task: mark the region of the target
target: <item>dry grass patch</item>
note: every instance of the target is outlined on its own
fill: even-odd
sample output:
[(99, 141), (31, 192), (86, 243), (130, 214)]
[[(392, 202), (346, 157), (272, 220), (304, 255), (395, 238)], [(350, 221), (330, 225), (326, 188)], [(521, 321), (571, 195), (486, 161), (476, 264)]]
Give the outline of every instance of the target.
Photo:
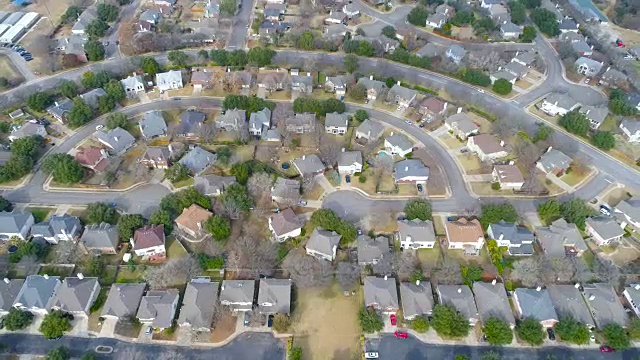
[(504, 196), (513, 195), (513, 190), (495, 190), (491, 188), (491, 183), (483, 182), (469, 182), (470, 185), (474, 193), (478, 195), (499, 195)]
[(438, 137), (438, 138), (441, 142), (445, 144), (448, 149), (457, 149), (462, 147), (466, 145), (461, 141), (449, 134), (443, 134)]
[(474, 154), (469, 153), (466, 153), (455, 156), (463, 168), (466, 174), (476, 173), (482, 168), (482, 164), (479, 158)]
[(530, 88), (533, 84), (525, 80), (519, 80), (515, 82), (515, 86), (522, 89), (526, 90)]
[[(237, 318), (229, 313), (225, 313), (219, 318), (215, 324), (211, 334), (210, 340), (215, 343), (223, 341), (230, 337), (235, 332), (236, 328)], [(241, 314), (237, 316), (245, 316)]]
[(480, 128), (480, 133), (491, 133), (492, 131), (492, 125), (490, 121), (474, 112), (470, 111), (466, 113)]
[(16, 68), (8, 57), (4, 55), (0, 55), (0, 77), (3, 77), (7, 79), (9, 83), (9, 87), (16, 86), (21, 83), (25, 80)]

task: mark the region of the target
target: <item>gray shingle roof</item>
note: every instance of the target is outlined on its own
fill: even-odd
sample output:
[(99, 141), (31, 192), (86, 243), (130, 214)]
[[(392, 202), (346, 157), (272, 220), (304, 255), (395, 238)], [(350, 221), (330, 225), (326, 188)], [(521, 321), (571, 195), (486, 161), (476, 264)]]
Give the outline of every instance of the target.
[(367, 276), (364, 280), (364, 290), (365, 306), (375, 305), (377, 307), (398, 309), (399, 307), (398, 295), (396, 285), (396, 279), (392, 277), (383, 278), (372, 276)]
[(419, 159), (407, 159), (396, 163), (395, 167), (394, 176), (397, 181), (402, 179), (406, 177), (427, 177), (431, 174), (429, 168), (424, 165)]
[(218, 294), (219, 282), (213, 282), (208, 278), (195, 278), (188, 283), (186, 288), (178, 322), (181, 324), (189, 324), (195, 329), (211, 327), (214, 313), (214, 307), (218, 300)]
[(552, 224), (547, 228), (540, 228), (536, 229), (536, 237), (547, 254), (553, 256), (564, 257), (567, 253), (567, 247), (574, 248), (578, 251), (583, 251), (587, 249), (587, 247), (576, 225), (567, 223), (564, 219), (559, 219), (551, 223)]
[(360, 235), (357, 239), (357, 243), (358, 263), (363, 264), (371, 264), (375, 261), (379, 261), (390, 256), (389, 241), (387, 237), (379, 236), (377, 238), (373, 239), (365, 235)]
[(625, 201), (624, 200), (619, 203), (618, 204), (615, 209), (616, 211), (624, 214), (628, 217), (635, 222), (640, 222), (640, 197), (635, 196)]
[(67, 98), (64, 98), (57, 101), (51, 106), (46, 109), (47, 111), (48, 112), (59, 117), (61, 117), (69, 111), (70, 111), (73, 105), (73, 101)]
[(60, 277), (56, 276), (38, 275), (29, 275), (26, 279), (20, 291), (16, 297), (13, 305), (18, 305), (28, 308), (48, 309), (50, 301), (54, 295), (55, 291), (61, 284)]
[(500, 25), (501, 31), (507, 33), (520, 33), (521, 31), (521, 27), (515, 24), (510, 21), (507, 21), (507, 22)]
[(334, 87), (345, 87), (346, 85), (345, 77), (343, 75), (339, 75), (337, 76), (330, 76), (326, 77), (326, 82), (331, 83), (332, 83)]
[(452, 45), (451, 44), (447, 50), (447, 55), (455, 58), (460, 59), (464, 57), (466, 53), (466, 49), (465, 51), (464, 48), (459, 45), (455, 44)]
[(261, 313), (274, 313), (289, 314), (291, 309), (291, 289), (292, 283), (291, 279), (274, 279), (271, 278), (267, 279), (260, 279), (259, 286), (258, 300), (257, 302)]
[(586, 66), (590, 69), (593, 74), (598, 74), (601, 70), (604, 64), (593, 59), (585, 57), (580, 57), (575, 61), (575, 65), (578, 66), (582, 65)]
[(338, 246), (342, 236), (338, 234), (334, 231), (323, 230), (319, 228), (315, 228), (312, 233), (306, 245), (306, 248), (317, 252), (322, 254), (331, 255), (333, 254), (333, 247)]
[(141, 75), (135, 75), (133, 76), (129, 76), (121, 80), (121, 83), (125, 89), (134, 89), (138, 87), (138, 85), (140, 85), (144, 86), (144, 82)]
[(81, 238), (81, 241), (86, 248), (115, 248), (119, 242), (118, 227), (107, 223), (102, 223), (98, 225), (96, 224), (86, 226), (85, 230)]
[(388, 98), (392, 99), (397, 97), (398, 98), (407, 101), (414, 99), (417, 94), (417, 91), (412, 89), (407, 88), (397, 84), (396, 84), (389, 90), (388, 97)]
[(249, 121), (249, 129), (263, 129), (263, 126), (270, 127), (271, 111), (269, 108), (265, 108), (259, 111), (251, 113)]
[(572, 159), (568, 156), (556, 149), (551, 149), (551, 150), (542, 155), (538, 162), (547, 172), (551, 172), (558, 169), (564, 171), (569, 168), (572, 161)]
[(599, 107), (584, 105), (578, 111), (583, 114), (590, 120), (598, 124), (602, 124), (606, 118), (609, 112), (607, 107)]
[(551, 320), (559, 320), (556, 312), (548, 292), (547, 289), (538, 289), (518, 288), (514, 292), (514, 297), (517, 298), (521, 311), (521, 316), (524, 318), (534, 318), (540, 321)]
[(433, 57), (437, 56), (441, 54), (443, 50), (440, 46), (437, 45), (432, 43), (428, 43), (416, 52), (416, 55), (420, 57)]
[(288, 179), (278, 177), (272, 187), (271, 192), (271, 196), (275, 198), (289, 199), (296, 200), (300, 197), (300, 183), (298, 180)]
[(15, 211), (11, 212), (0, 212), (0, 233), (8, 234), (12, 234), (19, 233), (24, 225), (30, 220), (28, 219), (33, 219), (33, 215), (28, 212)]
[(423, 221), (419, 219), (415, 219), (411, 220), (400, 220), (397, 222), (398, 228), (398, 232), (401, 239), (405, 239), (409, 236), (413, 242), (432, 242), (436, 240), (435, 230), (434, 229), (433, 222), (428, 220), (427, 221)]
[(84, 312), (88, 313), (89, 308), (97, 297), (100, 290), (97, 277), (88, 277), (84, 278), (74, 277), (67, 277), (62, 282), (55, 292), (55, 294), (51, 300), (50, 307), (69, 312)]
[(334, 113), (330, 113), (326, 114), (325, 125), (327, 127), (347, 127), (348, 125), (348, 118), (349, 118), (348, 114), (344, 113), (341, 114), (336, 112), (332, 112)]
[(592, 50), (588, 43), (583, 40), (579, 40), (577, 41), (571, 42), (571, 46), (576, 53), (579, 54), (588, 53), (592, 52)]
[(355, 163), (362, 165), (363, 163), (362, 155), (360, 151), (345, 151), (340, 153), (340, 156), (338, 160), (338, 166), (350, 166), (354, 164)]
[(576, 30), (578, 29), (578, 25), (574, 20), (570, 19), (562, 19), (562, 20), (559, 25), (559, 29), (562, 30)]
[(625, 311), (620, 299), (612, 286), (602, 283), (594, 283), (592, 284), (584, 285), (584, 297), (598, 328), (602, 329), (606, 325), (612, 323), (618, 324), (624, 327), (628, 324), (629, 318)]
[(543, 100), (549, 103), (554, 104), (559, 107), (566, 110), (570, 110), (576, 106), (579, 103), (568, 95), (560, 93), (551, 93)]
[(97, 134), (97, 138), (112, 148), (115, 153), (120, 153), (132, 146), (136, 139), (127, 131), (119, 127), (113, 129), (100, 131)]
[(201, 193), (208, 196), (215, 195), (224, 191), (226, 187), (231, 184), (236, 182), (236, 178), (233, 176), (205, 175), (207, 176), (198, 176), (194, 177), (194, 187)]
[(203, 112), (192, 110), (188, 110), (180, 113), (180, 123), (177, 127), (177, 134), (190, 134), (194, 133), (197, 134), (200, 130), (207, 116)]
[(618, 69), (609, 68), (602, 74), (601, 78), (606, 81), (625, 81), (627, 80), (627, 76), (623, 73), (617, 70)]
[(182, 75), (181, 71), (177, 70), (170, 70), (170, 71), (162, 73), (157, 73), (156, 76), (156, 85), (160, 87), (164, 85), (168, 86), (172, 83), (174, 82), (178, 82), (182, 84)]
[(431, 283), (427, 281), (420, 281), (422, 282), (414, 283), (404, 282), (400, 284), (400, 299), (401, 297), (403, 316), (406, 318), (416, 316), (427, 315), (432, 312), (434, 304), (434, 300), (431, 285)]
[(500, 283), (492, 284), (493, 283), (475, 282), (473, 284), (473, 290), (481, 320), (484, 322), (491, 317), (495, 317), (506, 322), (511, 325), (515, 325), (515, 321), (513, 313), (511, 309), (504, 285)]
[(440, 296), (440, 303), (447, 305), (453, 306), (456, 310), (469, 319), (478, 319), (478, 311), (471, 289), (466, 285), (438, 285), (437, 290)]
[(406, 150), (413, 148), (413, 144), (409, 138), (402, 134), (397, 133), (386, 137), (386, 139), (385, 140), (392, 145), (401, 149)]
[(0, 282), (0, 310), (9, 311), (18, 295), (25, 281), (24, 279), (12, 279), (10, 280), (5, 278), (4, 281)]
[(225, 113), (219, 116), (215, 120), (216, 126), (221, 127), (232, 127), (237, 128), (243, 125), (246, 120), (246, 110), (234, 109), (227, 109)]
[(497, 223), (490, 224), (486, 232), (493, 234), (495, 240), (509, 240), (510, 243), (515, 245), (517, 244), (530, 243), (534, 241), (534, 236), (527, 228), (519, 226), (514, 223), (508, 223), (504, 221), (501, 221)]
[(190, 172), (197, 175), (201, 173), (212, 164), (214, 163), (217, 157), (216, 155), (196, 146), (183, 157), (179, 162), (184, 165), (188, 168)]
[(223, 280), (220, 295), (220, 302), (222, 303), (227, 302), (231, 304), (230, 307), (237, 310), (251, 310), (252, 306), (238, 305), (232, 305), (235, 303), (249, 303), (253, 304), (253, 301), (255, 293), (255, 280)]
[(479, 129), (479, 128), (473, 121), (466, 113), (461, 112), (456, 114), (452, 115), (445, 119), (445, 123), (449, 124), (452, 128), (456, 128), (466, 134), (468, 134)]
[(155, 328), (168, 328), (172, 326), (175, 314), (174, 308), (172, 307), (173, 303), (178, 301), (179, 295), (179, 291), (176, 289), (167, 289), (165, 290), (160, 290), (150, 291), (142, 298), (136, 317), (143, 320), (152, 319), (151, 325)]
[(597, 216), (586, 219), (586, 224), (592, 228), (596, 233), (606, 240), (624, 235), (624, 232), (620, 225), (612, 218), (607, 216)]
[(572, 285), (549, 285), (547, 289), (553, 304), (559, 317), (565, 317), (570, 316), (585, 325), (593, 325), (593, 320), (589, 311), (579, 290)]
[(384, 126), (378, 122), (368, 119), (361, 124), (356, 128), (356, 132), (364, 134), (367, 134), (368, 137), (373, 139), (377, 138), (382, 134), (384, 130)]
[(529, 70), (526, 66), (518, 62), (512, 61), (510, 62), (504, 66), (504, 70), (505, 70), (519, 77), (521, 77), (527, 74)]
[(382, 90), (386, 88), (386, 87), (385, 83), (381, 81), (375, 80), (369, 78), (363, 77), (358, 80), (357, 84), (363, 84), (367, 90), (368, 90), (374, 89), (379, 94)]
[(325, 167), (321, 160), (318, 156), (314, 154), (310, 154), (296, 159), (293, 162), (296, 167), (303, 176), (323, 171)]
[(532, 64), (535, 60), (536, 56), (535, 52), (531, 51), (526, 51), (528, 52), (519, 52), (515, 58), (513, 59), (517, 59), (519, 62), (523, 63), (528, 66), (528, 65)]
[(34, 236), (51, 237), (60, 234), (64, 234), (75, 237), (79, 235), (82, 229), (82, 225), (78, 217), (68, 215), (67, 213), (62, 215), (54, 215), (48, 220), (34, 225), (31, 230), (31, 234)]
[(94, 109), (98, 108), (98, 104), (99, 98), (100, 98), (107, 95), (106, 91), (104, 89), (100, 88), (96, 88), (89, 91), (83, 94), (79, 95), (85, 104)]
[(113, 284), (110, 289), (106, 300), (102, 310), (101, 316), (114, 316), (120, 319), (125, 319), (136, 314), (146, 286), (144, 283), (137, 284), (131, 283), (133, 284)]
[(517, 76), (505, 70), (501, 70), (491, 74), (491, 78), (492, 77), (496, 79), (503, 79), (508, 81), (511, 82), (515, 81), (517, 78)]
[(157, 136), (161, 136), (167, 133), (167, 126), (161, 111), (150, 111), (145, 113), (139, 123), (142, 135), (146, 138), (151, 138)]
[(21, 125), (10, 132), (10, 139), (13, 138), (29, 137), (35, 135), (46, 136), (46, 130), (44, 125), (31, 123), (32, 122), (26, 122)]

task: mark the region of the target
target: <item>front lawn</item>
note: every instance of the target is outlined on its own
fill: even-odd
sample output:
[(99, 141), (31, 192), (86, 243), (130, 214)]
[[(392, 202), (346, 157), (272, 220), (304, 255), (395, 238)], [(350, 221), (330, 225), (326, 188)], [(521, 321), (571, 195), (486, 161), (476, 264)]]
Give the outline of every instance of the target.
[(38, 223), (47, 220), (48, 218), (55, 209), (50, 207), (28, 207), (24, 210), (30, 212), (34, 217), (35, 223)]

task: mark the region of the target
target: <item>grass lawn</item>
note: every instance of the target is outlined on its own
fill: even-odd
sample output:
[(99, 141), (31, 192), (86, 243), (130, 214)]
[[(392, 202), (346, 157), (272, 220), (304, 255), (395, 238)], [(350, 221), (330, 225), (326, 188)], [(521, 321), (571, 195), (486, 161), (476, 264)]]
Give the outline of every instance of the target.
[(597, 260), (596, 261), (595, 256), (591, 250), (587, 250), (583, 252), (582, 257), (582, 258), (585, 262), (589, 268), (589, 269), (593, 270), (594, 265)]
[(468, 153), (464, 153), (466, 154), (461, 154), (456, 156), (464, 170), (468, 174), (473, 173), (477, 173), (481, 168), (481, 163), (478, 157), (474, 154)]
[(36, 223), (41, 222), (46, 220), (49, 216), (55, 209), (56, 208), (48, 207), (28, 207), (24, 210), (31, 212), (34, 217)]
[(187, 255), (187, 252), (184, 247), (175, 237), (176, 236), (169, 236), (166, 241), (166, 245), (167, 257), (170, 258), (175, 258), (182, 257)]
[(118, 272), (115, 283), (136, 283), (144, 281), (143, 276), (143, 271), (138, 266), (133, 272), (126, 266), (121, 266)]
[(437, 243), (433, 249), (420, 249), (416, 250), (418, 259), (423, 269), (431, 269), (437, 266), (441, 258), (441, 250)]
[(24, 79), (14, 66), (10, 59), (4, 55), (0, 55), (0, 76), (6, 78), (10, 83), (14, 83), (16, 85), (24, 81)]
[(194, 180), (192, 177), (188, 177), (188, 178), (177, 182), (172, 184), (176, 189), (182, 188), (184, 187), (193, 186), (194, 182)]
[(442, 236), (446, 235), (446, 233), (444, 225), (445, 218), (441, 216), (433, 216), (433, 222), (435, 230), (436, 235), (442, 235)]
[(320, 184), (316, 183), (315, 182), (311, 190), (304, 193), (304, 198), (308, 200), (319, 200), (320, 198), (324, 193), (324, 189)]
[(617, 119), (613, 116), (608, 114), (604, 121), (598, 128), (598, 130), (603, 131), (610, 131), (615, 132), (618, 128), (618, 123)]
[(39, 275), (60, 276), (62, 278), (64, 278), (72, 275), (74, 269), (73, 267), (69, 267), (52, 265), (44, 265), (46, 266), (42, 266), (38, 272)]
[(604, 253), (608, 254), (613, 253), (616, 249), (616, 244), (611, 244), (613, 245), (603, 245), (599, 247)]
[[(574, 172), (570, 172), (570, 173), (563, 175), (560, 179), (566, 183), (571, 186), (575, 186), (585, 178), (585, 175)], [(589, 175), (587, 174), (586, 174), (587, 177)]]
[(442, 135), (438, 137), (439, 140), (445, 144), (448, 149), (458, 149), (466, 145), (462, 142), (456, 138), (452, 135), (447, 133)]
[(513, 191), (508, 189), (504, 190), (495, 190), (491, 188), (491, 183), (487, 182), (470, 182), (471, 187), (474, 193), (478, 195), (513, 195)]
[(137, 338), (139, 335), (142, 328), (142, 324), (137, 321), (133, 322), (125, 321), (118, 321), (114, 332), (119, 335), (130, 338)]
[(398, 187), (398, 195), (401, 196), (413, 196), (418, 195), (418, 193), (416, 185), (412, 184), (399, 184)]
[(362, 175), (366, 177), (366, 181), (363, 183), (360, 182), (358, 178), (354, 177), (352, 180), (351, 185), (356, 187), (360, 189), (369, 194), (376, 194), (376, 187), (373, 169), (369, 168), (369, 169), (362, 171)]
[(172, 327), (163, 330), (158, 332), (153, 331), (155, 332), (152, 334), (152, 340), (171, 341), (176, 341), (177, 337), (177, 331), (178, 329), (176, 324), (174, 323)]
[(291, 100), (291, 91), (274, 91), (272, 92), (266, 96), (267, 99), (272, 100)]
[(517, 82), (516, 80), (515, 86), (525, 90), (529, 89), (529, 88), (534, 85), (525, 80), (518, 80)]

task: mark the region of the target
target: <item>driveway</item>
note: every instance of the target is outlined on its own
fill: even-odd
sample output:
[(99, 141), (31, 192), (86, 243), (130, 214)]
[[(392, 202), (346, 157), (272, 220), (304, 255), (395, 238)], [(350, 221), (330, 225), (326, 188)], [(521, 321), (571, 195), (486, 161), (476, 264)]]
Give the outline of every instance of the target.
[(118, 320), (110, 317), (107, 317), (103, 322), (100, 331), (97, 337), (114, 338), (115, 328)]

